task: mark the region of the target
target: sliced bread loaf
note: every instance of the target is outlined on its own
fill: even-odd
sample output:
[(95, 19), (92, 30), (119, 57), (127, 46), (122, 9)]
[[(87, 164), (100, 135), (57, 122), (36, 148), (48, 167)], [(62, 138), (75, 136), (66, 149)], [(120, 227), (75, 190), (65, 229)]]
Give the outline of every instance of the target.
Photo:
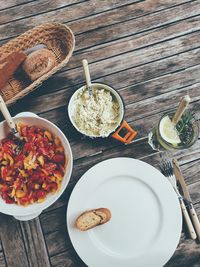
[(83, 213), (77, 218), (75, 224), (78, 229), (82, 231), (86, 231), (92, 228), (105, 223), (109, 221), (111, 218), (111, 213), (109, 209), (105, 208), (97, 208), (99, 209), (90, 210)]

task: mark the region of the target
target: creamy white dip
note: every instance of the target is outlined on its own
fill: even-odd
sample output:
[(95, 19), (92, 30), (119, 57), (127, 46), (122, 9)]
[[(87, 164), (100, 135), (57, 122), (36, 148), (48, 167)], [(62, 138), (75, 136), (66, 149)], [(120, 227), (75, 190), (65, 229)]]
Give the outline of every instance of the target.
[(88, 90), (80, 91), (75, 97), (73, 104), (73, 109), (72, 118), (75, 124), (79, 130), (87, 135), (92, 136), (107, 136), (118, 126), (120, 118), (119, 114), (120, 112), (120, 108), (118, 103), (114, 95), (109, 91), (103, 88), (93, 88), (93, 93), (90, 97)]

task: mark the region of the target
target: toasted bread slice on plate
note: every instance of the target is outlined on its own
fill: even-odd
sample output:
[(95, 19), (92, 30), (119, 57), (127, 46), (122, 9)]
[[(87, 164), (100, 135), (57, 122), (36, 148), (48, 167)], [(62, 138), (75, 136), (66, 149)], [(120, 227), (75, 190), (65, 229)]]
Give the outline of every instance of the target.
[(81, 214), (76, 220), (75, 224), (78, 229), (82, 231), (86, 231), (99, 225), (101, 225), (107, 222), (111, 219), (111, 213), (109, 209), (105, 208), (97, 208), (99, 209), (95, 209), (87, 211)]

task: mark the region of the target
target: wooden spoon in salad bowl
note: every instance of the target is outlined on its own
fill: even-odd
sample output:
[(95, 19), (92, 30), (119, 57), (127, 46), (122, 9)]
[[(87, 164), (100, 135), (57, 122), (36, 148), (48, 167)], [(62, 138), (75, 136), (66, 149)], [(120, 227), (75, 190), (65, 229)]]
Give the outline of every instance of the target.
[(13, 140), (17, 146), (16, 151), (17, 149), (18, 153), (22, 150), (24, 143), (24, 141), (20, 139), (20, 136), (16, 126), (4, 101), (1, 95), (0, 96), (0, 109), (7, 123), (11, 130), (11, 132), (13, 136)]

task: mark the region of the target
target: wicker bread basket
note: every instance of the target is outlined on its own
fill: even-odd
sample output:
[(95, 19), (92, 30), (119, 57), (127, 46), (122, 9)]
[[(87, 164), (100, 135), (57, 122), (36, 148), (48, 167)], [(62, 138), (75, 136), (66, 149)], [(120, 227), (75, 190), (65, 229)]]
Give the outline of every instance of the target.
[(39, 44), (43, 44), (50, 50), (54, 53), (56, 58), (57, 64), (53, 69), (44, 75), (33, 82), (30, 81), (26, 76), (22, 76), (16, 75), (11, 78), (8, 83), (4, 88), (0, 90), (0, 93), (4, 99), (7, 105), (12, 104), (35, 89), (42, 84), (42, 82), (46, 80), (56, 72), (66, 65), (72, 55), (74, 49), (75, 43), (73, 32), (66, 26), (62, 24), (58, 23), (47, 23), (34, 28), (28, 31), (16, 38), (10, 41), (6, 44), (0, 47), (0, 56), (4, 56), (16, 51), (24, 51), (35, 46)]

